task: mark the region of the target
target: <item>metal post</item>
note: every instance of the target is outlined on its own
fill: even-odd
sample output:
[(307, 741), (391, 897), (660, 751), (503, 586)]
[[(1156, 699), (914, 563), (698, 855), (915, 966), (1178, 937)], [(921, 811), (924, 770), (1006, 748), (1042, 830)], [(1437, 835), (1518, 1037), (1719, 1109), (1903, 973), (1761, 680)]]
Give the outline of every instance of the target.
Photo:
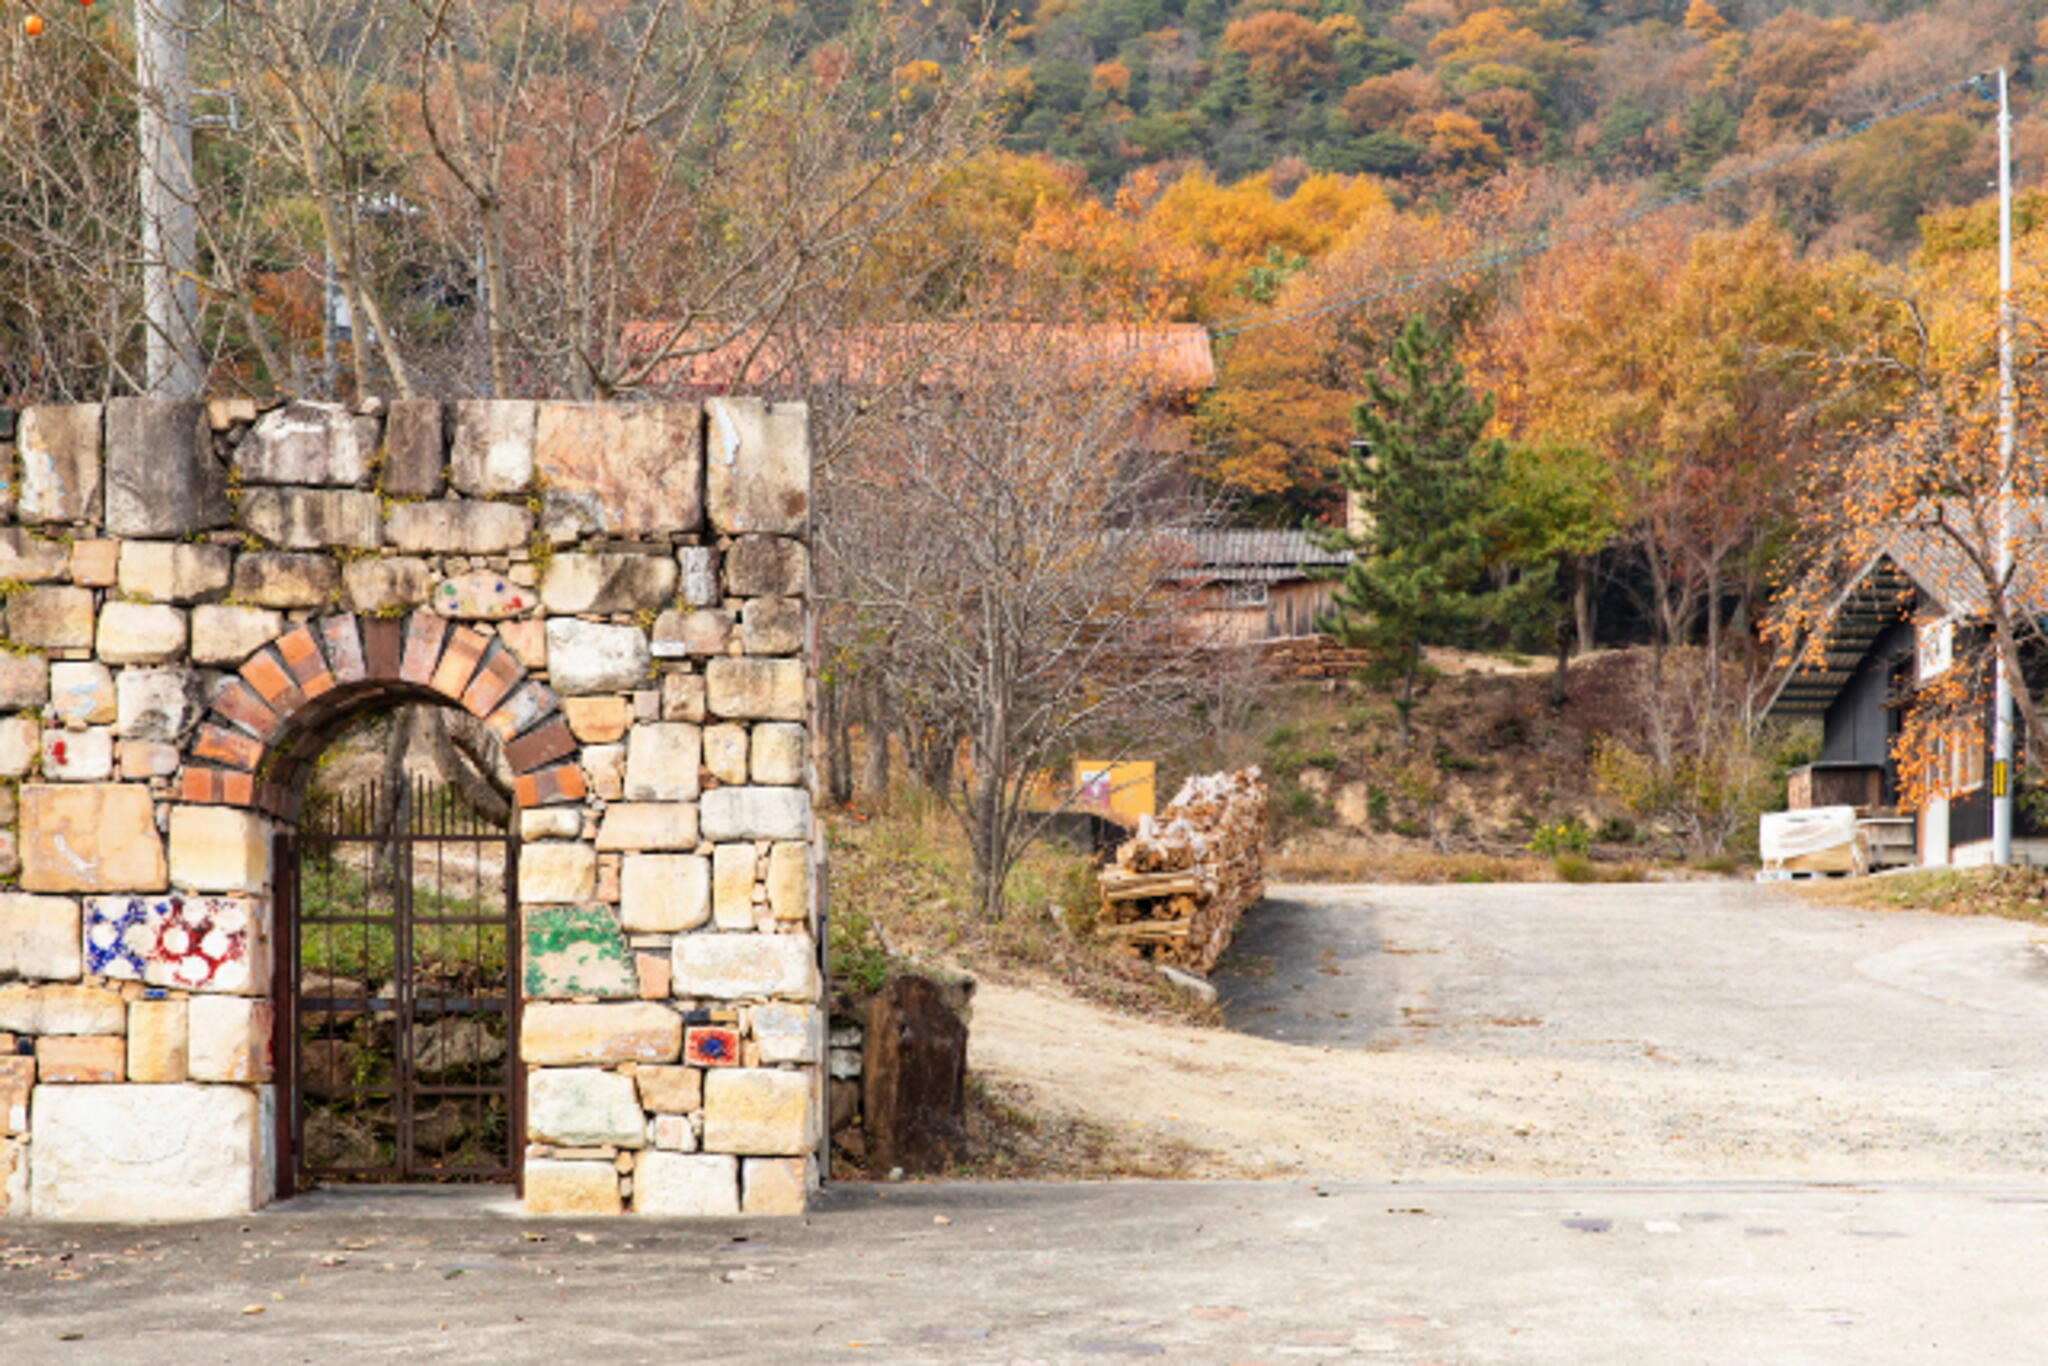
[(140, 191), (146, 332), (146, 392), (156, 397), (197, 397), (203, 388), (196, 288), (196, 223), (192, 169), (192, 142), (185, 0), (136, 0), (139, 101)]
[[(2013, 569), (2012, 487), (2016, 432), (2016, 410), (2013, 367), (2012, 256), (2010, 144), (2011, 126), (2005, 68), (1998, 69), (1999, 215), (1999, 469), (1996, 571), (2000, 607), (2005, 604), (2005, 585)], [(1993, 862), (2001, 867), (2012, 862), (2013, 813), (2014, 699), (2002, 648), (1995, 669), (1992, 770)]]

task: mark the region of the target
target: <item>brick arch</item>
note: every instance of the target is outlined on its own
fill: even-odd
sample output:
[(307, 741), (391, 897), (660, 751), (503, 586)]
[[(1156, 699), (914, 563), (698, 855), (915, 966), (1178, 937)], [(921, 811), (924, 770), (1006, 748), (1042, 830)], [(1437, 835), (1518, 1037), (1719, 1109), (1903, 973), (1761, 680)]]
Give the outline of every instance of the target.
[(514, 802), (519, 808), (583, 800), (586, 790), (575, 742), (552, 688), (529, 674), (515, 654), (497, 637), (421, 609), (399, 619), (336, 614), (297, 624), (255, 650), (218, 686), (210, 707), (184, 748), (177, 795), (183, 802), (252, 808), (294, 822), (314, 759), (363, 711), (411, 701), (461, 707), (496, 731), (515, 775)]

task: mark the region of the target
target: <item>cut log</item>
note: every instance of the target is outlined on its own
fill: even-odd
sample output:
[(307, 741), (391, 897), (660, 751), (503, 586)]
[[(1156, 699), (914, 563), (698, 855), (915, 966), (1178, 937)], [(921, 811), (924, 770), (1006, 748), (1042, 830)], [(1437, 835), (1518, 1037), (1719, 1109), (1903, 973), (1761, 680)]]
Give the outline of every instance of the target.
[(1207, 973), (1228, 947), (1242, 914), (1263, 896), (1263, 836), (1266, 790), (1257, 767), (1237, 773), (1191, 777), (1158, 819), (1142, 818), (1136, 836), (1119, 847), (1113, 864), (1100, 874), (1101, 923), (1122, 945), (1149, 950), (1153, 960)]

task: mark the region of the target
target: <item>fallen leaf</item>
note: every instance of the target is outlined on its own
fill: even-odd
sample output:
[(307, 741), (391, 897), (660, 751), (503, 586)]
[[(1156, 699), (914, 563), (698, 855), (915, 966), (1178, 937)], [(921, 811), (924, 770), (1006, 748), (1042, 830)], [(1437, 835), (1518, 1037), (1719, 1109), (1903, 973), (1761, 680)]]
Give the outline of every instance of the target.
[(266, 1312), (267, 1306), (259, 1304), (244, 1307), (241, 1311), (244, 1316), (260, 1315)]

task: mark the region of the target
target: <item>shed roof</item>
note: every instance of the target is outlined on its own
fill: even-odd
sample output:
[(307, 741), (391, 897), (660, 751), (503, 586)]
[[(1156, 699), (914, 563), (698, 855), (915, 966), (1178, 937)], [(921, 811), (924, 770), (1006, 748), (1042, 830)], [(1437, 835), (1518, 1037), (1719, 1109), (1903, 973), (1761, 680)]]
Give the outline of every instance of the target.
[(1317, 545), (1309, 533), (1301, 530), (1210, 529), (1188, 533), (1189, 563), (1179, 576), (1184, 579), (1245, 582), (1280, 582), (1311, 577), (1314, 568), (1342, 566), (1351, 560), (1349, 551), (1325, 549)]

